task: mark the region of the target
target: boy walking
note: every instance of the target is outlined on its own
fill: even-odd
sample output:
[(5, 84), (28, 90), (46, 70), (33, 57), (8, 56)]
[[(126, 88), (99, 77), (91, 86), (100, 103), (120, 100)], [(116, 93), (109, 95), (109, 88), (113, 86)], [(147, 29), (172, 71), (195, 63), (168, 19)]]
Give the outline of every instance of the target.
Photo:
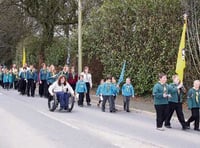
[(111, 76), (107, 76), (106, 81), (103, 85), (102, 88), (102, 94), (103, 98), (102, 107), (102, 111), (105, 112), (105, 105), (108, 99), (109, 103), (109, 108), (110, 112), (115, 112), (114, 105), (114, 97), (116, 90), (115, 91), (116, 87), (115, 88), (114, 84), (111, 83)]
[(134, 99), (134, 89), (131, 83), (131, 81), (129, 77), (128, 79), (127, 77), (126, 82), (122, 87), (122, 94), (124, 98), (123, 103), (124, 101), (124, 110), (127, 110), (125, 111), (130, 112), (129, 107), (129, 103), (132, 96)]
[(200, 86), (200, 82), (199, 80), (195, 80), (193, 85), (193, 89), (192, 87), (188, 92), (187, 96), (188, 100), (187, 98), (188, 103), (188, 107), (191, 111), (192, 116), (191, 114), (191, 116), (186, 123), (188, 127), (189, 125), (190, 127), (190, 123), (194, 121), (194, 130), (199, 131), (200, 131), (199, 126), (199, 116), (200, 100), (200, 92), (199, 88)]
[(79, 93), (78, 97), (79, 95), (78, 106), (83, 107), (84, 95), (84, 93), (87, 93), (87, 89), (86, 84), (83, 79), (84, 75), (83, 77), (83, 74), (80, 75), (80, 80), (77, 82), (75, 91), (78, 95)]

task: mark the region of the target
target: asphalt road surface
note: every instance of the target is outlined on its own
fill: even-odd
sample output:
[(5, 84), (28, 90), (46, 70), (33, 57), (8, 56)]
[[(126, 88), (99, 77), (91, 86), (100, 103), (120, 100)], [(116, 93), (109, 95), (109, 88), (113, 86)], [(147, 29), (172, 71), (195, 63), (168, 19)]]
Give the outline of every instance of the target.
[(36, 96), (35, 98), (20, 95), (16, 90), (4, 90), (0, 88), (0, 148), (75, 148), (134, 148), (162, 147), (200, 148), (200, 132), (197, 132), (191, 129), (184, 131), (182, 129), (176, 118), (173, 118), (172, 123), (172, 129), (165, 129), (165, 131), (158, 131), (155, 127), (155, 114), (136, 110), (133, 110), (129, 113), (120, 110), (115, 113), (103, 112), (97, 107), (95, 103), (90, 107), (85, 106), (82, 108), (75, 105), (75, 106), (71, 113), (55, 111), (56, 112), (49, 112), (47, 104), (47, 99)]

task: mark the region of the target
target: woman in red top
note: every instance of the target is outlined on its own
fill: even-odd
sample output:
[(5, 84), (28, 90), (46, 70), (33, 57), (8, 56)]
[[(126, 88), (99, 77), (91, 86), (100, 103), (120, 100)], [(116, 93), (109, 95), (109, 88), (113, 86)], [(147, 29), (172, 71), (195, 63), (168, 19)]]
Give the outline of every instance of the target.
[(73, 65), (70, 70), (69, 77), (68, 78), (68, 82), (71, 86), (73, 89), (74, 91), (76, 87), (76, 83), (78, 80), (78, 76), (75, 72), (75, 68)]

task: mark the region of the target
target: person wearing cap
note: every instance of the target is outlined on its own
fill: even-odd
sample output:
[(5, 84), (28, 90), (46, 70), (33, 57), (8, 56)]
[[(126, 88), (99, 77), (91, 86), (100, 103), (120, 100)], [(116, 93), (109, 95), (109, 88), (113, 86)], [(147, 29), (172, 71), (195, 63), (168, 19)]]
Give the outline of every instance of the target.
[(84, 75), (82, 72), (79, 77), (80, 78), (76, 84), (76, 86), (75, 91), (77, 95), (78, 93), (78, 99), (79, 97), (78, 102), (78, 106), (83, 107), (84, 98), (84, 94), (87, 93), (87, 89), (86, 84), (83, 79)]
[(74, 96), (74, 92), (72, 88), (68, 82), (67, 83), (67, 79), (66, 76), (63, 75), (59, 76), (59, 77), (57, 81), (56, 81), (51, 85), (50, 86), (48, 89), (49, 92), (52, 97), (55, 93), (56, 95), (59, 100), (60, 104), (60, 111), (64, 110), (62, 109), (66, 110), (68, 109), (68, 105), (70, 93), (73, 97)]

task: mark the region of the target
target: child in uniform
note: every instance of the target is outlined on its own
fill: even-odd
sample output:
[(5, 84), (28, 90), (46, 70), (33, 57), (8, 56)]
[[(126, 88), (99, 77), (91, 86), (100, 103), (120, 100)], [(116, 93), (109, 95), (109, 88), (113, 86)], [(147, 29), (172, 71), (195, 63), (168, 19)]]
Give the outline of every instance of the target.
[(124, 110), (127, 110), (125, 111), (130, 112), (129, 107), (129, 103), (132, 96), (134, 99), (134, 89), (131, 83), (131, 81), (129, 77), (128, 79), (127, 77), (126, 82), (122, 87), (122, 94), (124, 98)]
[(194, 130), (199, 131), (200, 131), (199, 126), (199, 116), (200, 100), (200, 92), (199, 88), (200, 86), (200, 82), (199, 80), (195, 80), (193, 85), (193, 89), (192, 87), (188, 92), (187, 97), (188, 107), (191, 111), (192, 116), (191, 114), (191, 116), (186, 123), (187, 126), (190, 126), (190, 123), (194, 121)]
[(75, 92), (80, 95), (78, 95), (79, 99), (78, 102), (78, 106), (83, 107), (84, 95), (84, 93), (87, 93), (87, 89), (86, 84), (83, 79), (84, 75), (82, 74), (80, 74), (80, 78), (78, 82), (76, 84)]
[(115, 112), (114, 105), (114, 97), (116, 93), (116, 86), (115, 88), (114, 84), (111, 83), (111, 76), (107, 76), (106, 81), (103, 85), (102, 88), (102, 94), (103, 98), (102, 107), (102, 111), (105, 112), (105, 106), (108, 99), (109, 104), (109, 108), (110, 112)]
[(96, 92), (96, 96), (99, 96), (99, 99), (97, 105), (99, 107), (103, 99), (102, 94), (102, 89), (104, 81), (104, 79), (101, 79), (101, 80)]

